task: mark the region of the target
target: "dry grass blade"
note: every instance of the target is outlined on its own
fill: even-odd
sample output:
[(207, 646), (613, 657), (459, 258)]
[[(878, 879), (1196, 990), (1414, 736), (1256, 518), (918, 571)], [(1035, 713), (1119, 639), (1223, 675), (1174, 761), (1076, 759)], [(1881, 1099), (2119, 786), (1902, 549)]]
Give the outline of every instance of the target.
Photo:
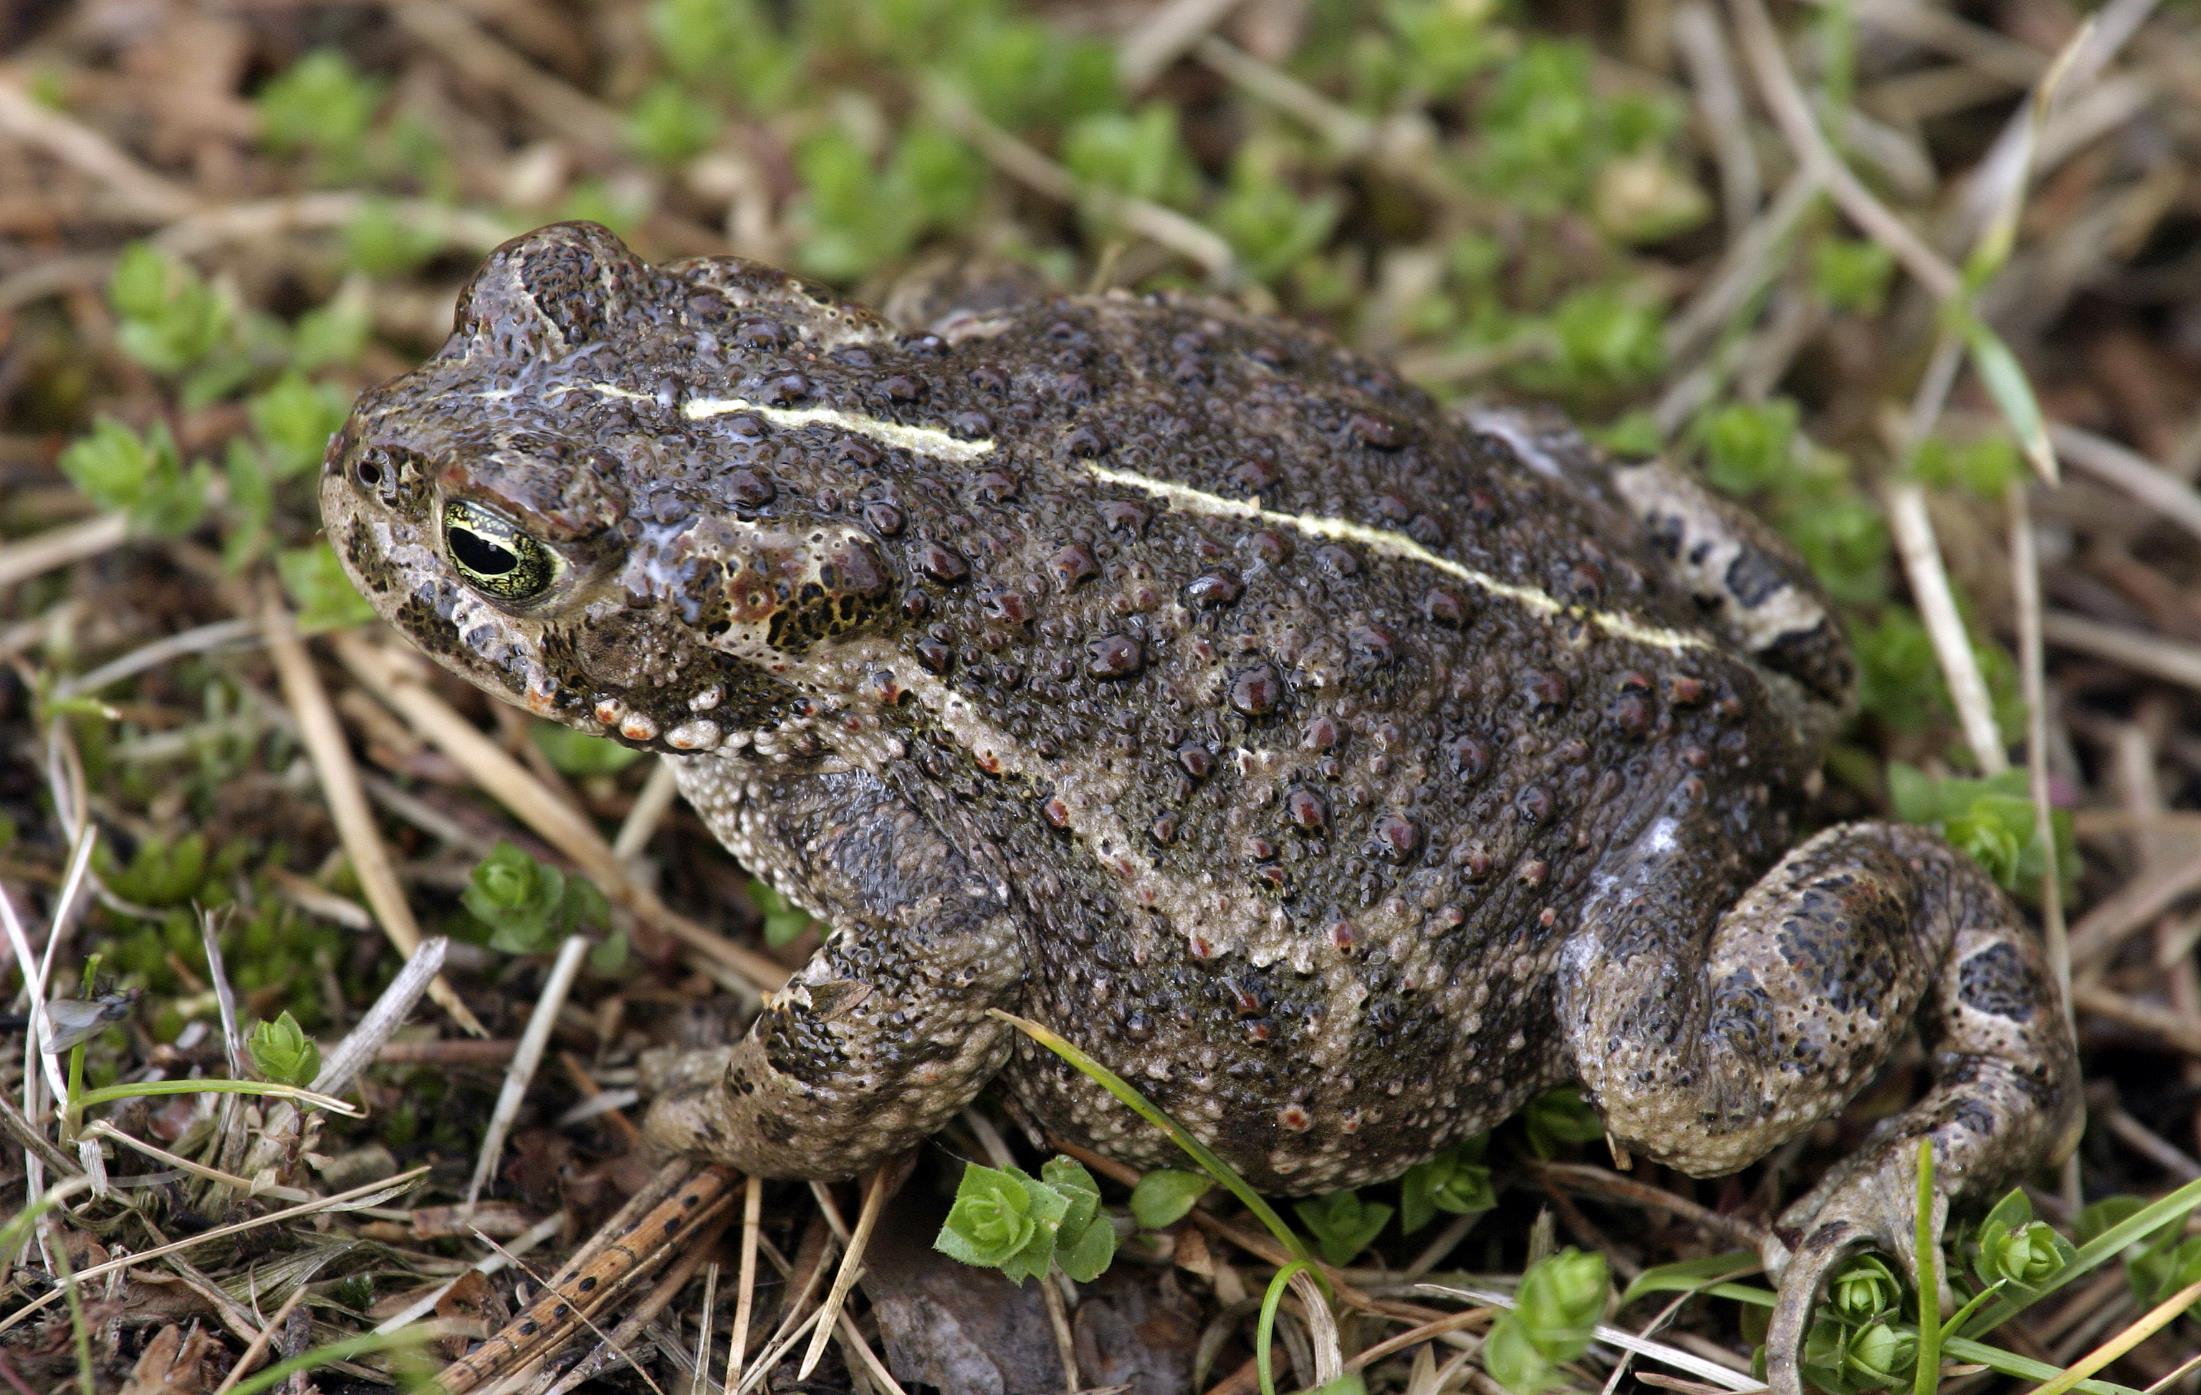
[(2159, 1303), (2122, 1331), (2070, 1366), (2060, 1375), (2035, 1387), (2029, 1395), (2061, 1395), (2175, 1321), (2201, 1297), (2201, 1280), (2197, 1280)]
[(471, 1352), (446, 1366), (435, 1379), (445, 1395), (462, 1395), (498, 1379), (541, 1354), (564, 1346), (589, 1318), (629, 1293), (729, 1211), (736, 1174), (720, 1167), (677, 1164), (659, 1175), (681, 1179), (670, 1195), (634, 1222), (600, 1233), (592, 1243), (589, 1260), (577, 1268), (569, 1264), (526, 1309)]
[[(1600, 1323), (1591, 1329), (1594, 1339), (1641, 1357), (1690, 1374), (1721, 1389), (1748, 1395), (1766, 1389), (1763, 1382), (1668, 1344), (1649, 1340), (1619, 1328)], [(1477, 1288), (1461, 1288), (1425, 1283), (1420, 1289), (1493, 1307), (1512, 1308), (1516, 1303), (1510, 1295)]]
[(856, 1224), (846, 1244), (832, 1285), (822, 1305), (825, 1315), (819, 1323), (798, 1369), (798, 1379), (808, 1379), (823, 1355), (826, 1344), (836, 1327), (841, 1309), (861, 1273), (863, 1255), (887, 1198), (890, 1175), (899, 1169), (891, 1162), (876, 1168), (867, 1183)]
[(0, 590), (14, 586), (53, 570), (95, 557), (122, 544), (127, 539), (127, 521), (121, 514), (105, 514), (53, 529), (27, 541), (12, 541), (0, 553)]
[(1760, 0), (1730, 0), (1742, 49), (1767, 104), (1803, 166), (1822, 183), (1853, 222), (1892, 252), (1905, 269), (1939, 300), (1952, 299), (1963, 287), (1956, 268), (1868, 189), (1829, 146), (1782, 51), (1781, 40)]
[(1980, 770), (1992, 776), (2008, 768), (2008, 760), (1994, 719), (1992, 700), (1957, 604), (1927, 508), (1925, 491), (1913, 482), (1892, 482), (1884, 492), (1890, 528), (1920, 615), (1927, 628), (1969, 748)]
[[(342, 844), (379, 925), (399, 952), (409, 958), (419, 953), (423, 938), (365, 795), (337, 714), (286, 609), (270, 594), (262, 604), (262, 627), (279, 681), (317, 775)], [(429, 996), (472, 1036), (488, 1036), (488, 1031), (440, 975), (429, 985)]]
[(476, 1165), (465, 1193), (464, 1205), (471, 1207), (479, 1197), (499, 1159), (507, 1133), (518, 1116), (527, 1090), (541, 1061), (557, 1019), (590, 944), (584, 936), (567, 936), (541, 991), (505, 1077), (479, 1149)]
[(214, 1395), (225, 1395), (256, 1365), (275, 1335), (308, 1292), (304, 1284), (294, 1288), (288, 1297), (260, 1329), (216, 1388)]
[(2116, 628), (2073, 613), (2050, 611), (2042, 617), (2043, 635), (2050, 644), (2125, 666), (2140, 673), (2201, 692), (2201, 645), (2184, 643), (2155, 634)]
[[(361, 1205), (375, 1205), (403, 1191), (430, 1170), (425, 1164), (387, 1179), (370, 1182), (341, 1193), (243, 1221), (212, 1228), (188, 1237), (94, 1265), (75, 1273), (75, 1285), (116, 1273), (164, 1256), (259, 1229)], [(64, 1295), (58, 1288), (31, 1301), (0, 1320), (0, 1333), (8, 1332)]]
[(741, 1383), (746, 1361), (748, 1336), (755, 1298), (761, 1215), (762, 1179), (750, 1175), (744, 1179), (743, 1194), (742, 1232), (739, 1256), (736, 1308), (729, 1337), (729, 1349), (725, 1386), (731, 1388)]
[(98, 132), (39, 101), (10, 80), (0, 78), (0, 130), (29, 146), (40, 148), (80, 170), (134, 205), (142, 215), (163, 222), (190, 212), (201, 202), (195, 193), (147, 169)]

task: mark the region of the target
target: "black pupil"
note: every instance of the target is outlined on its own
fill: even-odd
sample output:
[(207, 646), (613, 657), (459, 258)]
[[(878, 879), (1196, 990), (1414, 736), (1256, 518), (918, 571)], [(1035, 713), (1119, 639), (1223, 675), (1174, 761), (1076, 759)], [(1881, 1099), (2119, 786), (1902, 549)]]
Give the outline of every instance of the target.
[(519, 559), (513, 552), (463, 527), (454, 526), (448, 531), (449, 544), (456, 559), (473, 572), (487, 576), (500, 576), (515, 568)]

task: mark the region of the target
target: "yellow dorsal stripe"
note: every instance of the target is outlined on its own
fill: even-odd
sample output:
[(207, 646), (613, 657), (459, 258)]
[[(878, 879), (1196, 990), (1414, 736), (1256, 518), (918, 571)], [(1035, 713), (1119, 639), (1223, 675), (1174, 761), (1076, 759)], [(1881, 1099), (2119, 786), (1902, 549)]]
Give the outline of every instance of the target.
[(1403, 535), (1335, 517), (1278, 511), (1262, 507), (1258, 500), (1237, 500), (1213, 494), (1180, 483), (1161, 480), (1088, 462), (1084, 470), (1104, 481), (1133, 488), (1165, 501), (1170, 508), (1203, 515), (1244, 518), (1283, 526), (1308, 535), (1353, 543), (1376, 553), (1412, 561), (1550, 618), (1576, 618), (1606, 633), (1632, 641), (1677, 652), (1712, 647), (1703, 637), (1650, 624), (1627, 614), (1566, 604), (1538, 589), (1497, 578), (1436, 553)]
[(693, 421), (736, 413), (751, 413), (777, 426), (793, 428), (817, 423), (832, 426), (889, 445), (940, 459), (963, 462), (984, 458), (994, 452), (995, 444), (991, 439), (963, 440), (935, 428), (908, 425), (822, 407), (784, 408), (761, 405), (737, 398), (695, 398), (682, 404), (682, 414)]

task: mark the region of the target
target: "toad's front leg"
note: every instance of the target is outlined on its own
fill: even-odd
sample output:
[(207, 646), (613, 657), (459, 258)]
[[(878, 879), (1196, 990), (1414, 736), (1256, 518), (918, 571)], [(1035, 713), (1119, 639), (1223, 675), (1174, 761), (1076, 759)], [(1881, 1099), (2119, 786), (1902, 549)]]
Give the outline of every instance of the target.
[(2076, 1137), (2079, 1098), (2074, 1044), (2039, 946), (2007, 899), (1977, 865), (1920, 829), (1864, 822), (1830, 829), (1793, 852), (1709, 928), (1689, 904), (1688, 870), (1648, 851), (1596, 907), (1567, 952), (1560, 1007), (1576, 1070), (1618, 1141), (1698, 1176), (1735, 1170), (1839, 1108), (1864, 1085), (1921, 1008), (1934, 1085), (1918, 1104), (1881, 1124), (1864, 1148), (1782, 1216), (1765, 1256), (1782, 1289), (1767, 1343), (1769, 1378), (1782, 1395), (1800, 1392), (1799, 1347), (1831, 1270), (1854, 1251), (1876, 1245), (1915, 1269), (1915, 1190), (1920, 1142), (1935, 1150), (1936, 1235), (1949, 1202), (1977, 1199), (2067, 1151)]
[(655, 1145), (762, 1175), (827, 1179), (850, 1176), (932, 1134), (981, 1089), (1007, 1058), (1009, 1030), (986, 1010), (1011, 1006), (1025, 976), (1023, 943), (1006, 889), (980, 875), (921, 814), (867, 773), (759, 776), (726, 766), (683, 769), (681, 786), (717, 832), (756, 871), (830, 922), (830, 937), (759, 1016), (746, 1037), (731, 1049), (697, 1053), (678, 1064), (647, 1115), (644, 1132)]

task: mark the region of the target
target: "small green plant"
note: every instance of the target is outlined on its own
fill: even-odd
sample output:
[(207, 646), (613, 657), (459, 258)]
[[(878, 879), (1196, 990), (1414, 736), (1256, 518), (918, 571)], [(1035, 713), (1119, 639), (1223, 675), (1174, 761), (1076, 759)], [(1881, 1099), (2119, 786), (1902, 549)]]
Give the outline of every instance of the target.
[(1909, 463), (1920, 482), (1940, 488), (1961, 488), (1985, 499), (1999, 499), (2025, 475), (2025, 464), (2016, 444), (2004, 435), (1985, 435), (1963, 441), (1936, 434), (1920, 444)]
[(531, 738), (556, 769), (566, 775), (583, 777), (613, 774), (630, 766), (644, 754), (640, 750), (560, 724), (546, 721), (534, 724), (530, 729)]
[(304, 1031), (288, 1011), (283, 1011), (276, 1020), (259, 1022), (248, 1036), (248, 1047), (255, 1068), (264, 1079), (301, 1088), (309, 1087), (320, 1072), (321, 1058), (317, 1044)]
[(1314, 1241), (1317, 1252), (1331, 1265), (1345, 1265), (1369, 1246), (1395, 1213), (1392, 1205), (1368, 1200), (1352, 1189), (1294, 1202), (1293, 1210)]
[(1037, 1179), (1013, 1166), (999, 1169), (967, 1163), (952, 1208), (935, 1241), (935, 1248), (949, 1257), (977, 1267), (996, 1268), (1016, 1283), (1045, 1274), (1052, 1264), (1075, 1281), (1086, 1282), (1098, 1277), (1112, 1260), (1117, 1242), (1113, 1226), (1101, 1209), (1099, 1187), (1087, 1169), (1073, 1160), (1059, 1155), (1045, 1162)]
[(1044, 23), (981, 13), (986, 7), (964, 6), (964, 24), (940, 26), (932, 42), (942, 56), (941, 69), (950, 82), (989, 119), (1011, 130), (1043, 125), (1066, 125), (1093, 112), (1121, 108), (1122, 98), (1111, 47), (1092, 38), (1069, 35)]
[(805, 192), (802, 210), (810, 228), (799, 253), (804, 270), (831, 279), (851, 279), (905, 255), (930, 230), (958, 226), (975, 205), (984, 185), (984, 169), (966, 147), (940, 128), (920, 123), (902, 133), (880, 168), (867, 146), (844, 128), (828, 127), (802, 142), (795, 154), (796, 171)]
[(2076, 1258), (2076, 1247), (2046, 1223), (2035, 1219), (2030, 1201), (2022, 1189), (2013, 1189), (1981, 1220), (1972, 1245), (1971, 1270), (1983, 1288), (2006, 1285), (2035, 1292), (2061, 1273)]
[(753, 110), (769, 110), (784, 103), (801, 73), (804, 59), (801, 48), (775, 24), (772, 11), (777, 8), (754, 0), (653, 0), (646, 16), (650, 32), (666, 65), (676, 74), (698, 84), (704, 84)]
[[(1937, 780), (1900, 761), (1888, 767), (1890, 800), (1899, 818), (1932, 827), (1980, 864), (2006, 889), (2021, 893), (2037, 892), (2051, 849), (2041, 841), (2025, 772), (2014, 769), (1986, 779), (1951, 777)], [(2051, 811), (2052, 849), (2065, 886), (2078, 872), (2069, 813)]]
[(1572, 291), (1564, 297), (1549, 318), (1557, 352), (1552, 368), (1556, 373), (1555, 389), (1574, 392), (1633, 387), (1652, 379), (1664, 369), (1663, 317), (1657, 307), (1628, 296), (1614, 286), (1596, 285)]
[(592, 884), (540, 862), (509, 842), (501, 842), (475, 868), (460, 901), (469, 914), (490, 930), (489, 945), (510, 953), (530, 953), (549, 948), (558, 938), (585, 928), (608, 925), (609, 909), (602, 895)]
[(300, 373), (291, 370), (266, 389), (247, 399), (247, 414), (272, 475), (279, 479), (293, 479), (319, 466), (331, 437), (341, 428), (351, 405), (349, 395), (329, 384), (311, 382)]
[[(2196, 1282), (2201, 1282), (2201, 1235), (2188, 1236), (2174, 1218), (2150, 1231), (2143, 1231), (2121, 1249), (2129, 1288), (2139, 1304), (2150, 1308)], [(2082, 1249), (2095, 1244), (2121, 1226), (2130, 1227), (2151, 1205), (2135, 1196), (2113, 1196), (2086, 1207), (2077, 1217), (2073, 1228)], [(2201, 1300), (2186, 1311), (2191, 1319), (2201, 1322)], [(2189, 1189), (2201, 1189), (2201, 1184), (2188, 1184)]]
[(1729, 494), (1746, 495), (1772, 490), (1784, 482), (1790, 469), (1799, 429), (1799, 408), (1791, 398), (1777, 398), (1762, 402), (1732, 402), (1709, 410), (1699, 424), (1707, 483)]
[(208, 882), (216, 869), (204, 834), (192, 833), (169, 843), (148, 839), (138, 844), (126, 864), (117, 863), (104, 844), (93, 859), (103, 884), (114, 896), (134, 905), (154, 909), (185, 906), (214, 889)]
[(205, 516), (211, 471), (202, 461), (186, 466), (165, 423), (156, 422), (143, 436), (111, 418), (102, 417), (95, 422), (91, 433), (64, 450), (58, 462), (63, 473), (100, 507), (126, 514), (133, 532), (156, 536), (172, 536), (190, 532)]
[(1576, 1089), (1570, 1086), (1549, 1091), (1531, 1101), (1520, 1116), (1529, 1149), (1538, 1158), (1550, 1158), (1568, 1148), (1603, 1139), (1605, 1132), (1603, 1120)]
[(1490, 1169), (1481, 1160), (1486, 1140), (1478, 1138), (1452, 1146), (1410, 1169), (1402, 1179), (1399, 1212), (1401, 1233), (1410, 1235), (1422, 1229), (1440, 1212), (1463, 1216), (1489, 1210), (1496, 1204)]
[(1493, 1324), (1482, 1350), (1485, 1372), (1514, 1395), (1534, 1395), (1555, 1383), (1559, 1366), (1582, 1355), (1604, 1314), (1610, 1292), (1604, 1256), (1568, 1248), (1532, 1264), (1520, 1280), (1514, 1307), (1502, 1313)]
[(1819, 238), (1813, 245), (1811, 256), (1811, 284), (1815, 292), (1833, 308), (1862, 315), (1876, 314), (1884, 302), (1894, 269), (1894, 257), (1882, 245), (1869, 239), (1852, 239), (1831, 236)]
[(277, 572), (283, 588), (297, 608), (296, 620), (299, 628), (307, 633), (346, 628), (373, 620), (373, 608), (350, 582), (332, 548), (323, 540), (283, 552), (276, 557)]
[(181, 374), (200, 364), (229, 339), (233, 325), (231, 308), (219, 292), (187, 265), (174, 260), (147, 243), (137, 242), (123, 248), (107, 287), (108, 301), (120, 319), (116, 338), (124, 352), (151, 371), (167, 375)]
[(1210, 225), (1229, 242), (1250, 276), (1264, 282), (1273, 281), (1314, 253), (1327, 240), (1343, 209), (1333, 191), (1309, 192), (1285, 178), (1283, 152), (1270, 142), (1250, 142), (1233, 157), (1224, 186), (1209, 215)]
[(1099, 111), (1080, 119), (1066, 131), (1062, 144), (1062, 162), (1082, 183), (1137, 198), (1176, 205), (1188, 203), (1198, 191), (1198, 173), (1182, 141), (1175, 107), (1154, 101), (1131, 113)]
[(263, 85), (256, 99), (263, 143), (277, 153), (308, 153), (316, 155), (332, 178), (352, 172), (365, 163), (367, 138), (386, 91), (386, 83), (363, 75), (344, 54), (332, 49), (317, 49)]
[(814, 922), (809, 913), (789, 901), (775, 889), (760, 880), (752, 880), (749, 885), (750, 894), (762, 918), (762, 933), (767, 945), (777, 947), (790, 943), (811, 927)]
[(1133, 1189), (1129, 1204), (1130, 1215), (1142, 1229), (1158, 1230), (1172, 1225), (1189, 1213), (1201, 1196), (1213, 1187), (1214, 1181), (1201, 1173), (1177, 1169), (1158, 1168), (1145, 1172)]
[(635, 100), (628, 114), (628, 142), (638, 155), (660, 166), (678, 166), (709, 148), (718, 135), (720, 120), (716, 112), (679, 82), (665, 79), (646, 88)]
[(347, 260), (352, 269), (377, 277), (394, 277), (415, 269), (433, 256), (441, 244), (435, 233), (404, 219), (387, 199), (371, 199), (364, 202), (341, 232)]

